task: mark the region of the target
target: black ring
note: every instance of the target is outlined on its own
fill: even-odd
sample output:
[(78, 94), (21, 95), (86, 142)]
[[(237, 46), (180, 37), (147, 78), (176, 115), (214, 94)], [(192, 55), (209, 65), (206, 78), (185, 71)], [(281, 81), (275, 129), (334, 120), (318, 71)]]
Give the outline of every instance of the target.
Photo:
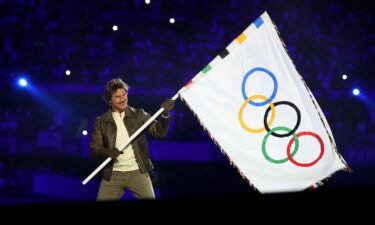
[[(275, 132), (273, 132), (270, 134), (276, 137), (286, 137), (292, 135), (298, 128), (301, 120), (301, 116), (300, 111), (296, 105), (291, 102), (287, 101), (280, 101), (275, 103), (274, 104), (275, 108), (278, 105), (285, 104), (290, 106), (295, 109), (295, 110), (297, 113), (297, 123), (293, 129), (289, 132), (285, 134), (278, 134)], [(264, 120), (264, 126), (268, 133), (270, 130), (269, 126), (268, 128), (267, 120), (268, 114), (271, 109), (271, 107), (268, 107), (265, 113)]]

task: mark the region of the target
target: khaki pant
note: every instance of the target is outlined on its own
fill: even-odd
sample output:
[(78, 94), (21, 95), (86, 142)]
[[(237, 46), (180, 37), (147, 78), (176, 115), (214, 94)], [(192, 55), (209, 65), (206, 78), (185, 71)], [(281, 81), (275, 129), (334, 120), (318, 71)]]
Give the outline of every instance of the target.
[(151, 179), (148, 173), (142, 174), (139, 169), (135, 171), (121, 172), (117, 171), (113, 171), (111, 179), (109, 182), (103, 179), (102, 180), (99, 189), (97, 197), (97, 201), (109, 201), (120, 200), (124, 194), (126, 190), (131, 191), (134, 196), (138, 199), (155, 199), (154, 191)]

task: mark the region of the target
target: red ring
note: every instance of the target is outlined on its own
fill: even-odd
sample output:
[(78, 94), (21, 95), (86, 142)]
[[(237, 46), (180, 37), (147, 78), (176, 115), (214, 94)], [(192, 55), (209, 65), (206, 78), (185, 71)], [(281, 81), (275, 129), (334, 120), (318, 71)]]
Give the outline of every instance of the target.
[(310, 163), (300, 163), (296, 161), (292, 158), (291, 151), (291, 146), (294, 141), (293, 137), (289, 142), (287, 148), (287, 155), (290, 161), (291, 162), (296, 165), (302, 167), (308, 167), (312, 166), (318, 162), (322, 157), (324, 153), (324, 144), (320, 136), (312, 132), (301, 132), (295, 135), (298, 137), (306, 135), (310, 135), (314, 137), (319, 141), (321, 148), (320, 148), (321, 150), (319, 155), (318, 158)]

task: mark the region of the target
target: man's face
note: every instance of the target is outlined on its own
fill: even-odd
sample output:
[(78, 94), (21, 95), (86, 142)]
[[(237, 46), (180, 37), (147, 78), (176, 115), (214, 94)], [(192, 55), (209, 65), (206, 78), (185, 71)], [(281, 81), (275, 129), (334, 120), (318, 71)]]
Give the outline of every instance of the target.
[(118, 112), (120, 113), (124, 111), (128, 105), (128, 100), (127, 91), (124, 89), (120, 88), (112, 92), (111, 103), (112, 112), (113, 111)]

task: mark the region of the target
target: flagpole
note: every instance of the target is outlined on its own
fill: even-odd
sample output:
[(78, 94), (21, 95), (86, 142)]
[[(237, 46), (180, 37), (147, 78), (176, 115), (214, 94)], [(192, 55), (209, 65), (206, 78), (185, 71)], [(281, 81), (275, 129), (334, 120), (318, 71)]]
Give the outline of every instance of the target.
[[(125, 150), (132, 141), (153, 121), (164, 111), (164, 108), (162, 106), (152, 117), (135, 132), (123, 145), (119, 148), (121, 152)], [(106, 160), (94, 170), (82, 183), (84, 185), (85, 185), (102, 169), (113, 159), (109, 157)], [(176, 100), (178, 98), (179, 94), (180, 93), (176, 93), (172, 98), (172, 100)]]

